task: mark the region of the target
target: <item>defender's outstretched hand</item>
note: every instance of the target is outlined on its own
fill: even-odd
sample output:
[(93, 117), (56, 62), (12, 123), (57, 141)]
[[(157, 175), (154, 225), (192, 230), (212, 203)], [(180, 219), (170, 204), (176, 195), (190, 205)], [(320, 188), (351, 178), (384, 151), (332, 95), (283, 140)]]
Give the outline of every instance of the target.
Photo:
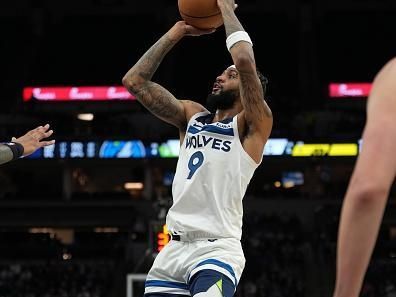
[(31, 130), (24, 135), (18, 138), (13, 137), (11, 142), (15, 142), (20, 144), (24, 147), (24, 151), (23, 156), (26, 156), (31, 154), (37, 150), (38, 149), (42, 147), (51, 145), (55, 143), (55, 140), (47, 141), (41, 141), (44, 139), (49, 137), (53, 134), (53, 130), (49, 130), (50, 125), (46, 124), (44, 127), (40, 126), (32, 130)]

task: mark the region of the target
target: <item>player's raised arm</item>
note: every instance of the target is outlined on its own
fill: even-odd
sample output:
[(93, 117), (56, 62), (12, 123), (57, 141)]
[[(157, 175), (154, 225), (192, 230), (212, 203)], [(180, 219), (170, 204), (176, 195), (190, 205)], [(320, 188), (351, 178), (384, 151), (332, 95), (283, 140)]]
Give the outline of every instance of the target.
[(255, 130), (266, 139), (272, 126), (272, 114), (270, 109), (264, 100), (264, 94), (263, 89), (257, 74), (254, 54), (251, 40), (236, 16), (234, 11), (235, 7), (235, 0), (218, 0), (218, 5), (222, 13), (227, 37), (227, 46), (229, 49), (234, 63), (239, 73), (241, 85), (241, 97), (244, 110), (244, 115), (247, 123), (250, 129)]
[(337, 263), (337, 276), (334, 297), (358, 297), (375, 243), (383, 215), (390, 188), (395, 179), (396, 171), (396, 160), (395, 156), (396, 146), (396, 58), (383, 68), (375, 80), (369, 99), (367, 110), (367, 120), (363, 136), (363, 147), (357, 162), (344, 200), (338, 236)]
[(178, 22), (149, 49), (131, 69), (127, 72), (122, 81), (126, 88), (137, 97), (138, 101), (142, 103), (149, 111), (159, 118), (177, 127), (181, 130), (185, 130), (189, 112), (196, 109), (198, 112), (202, 110), (202, 106), (191, 101), (181, 101), (175, 98), (168, 90), (156, 83), (151, 81), (154, 74), (165, 56), (173, 47), (177, 43), (185, 36), (196, 36), (213, 32), (213, 30), (200, 30), (188, 25), (183, 21)]

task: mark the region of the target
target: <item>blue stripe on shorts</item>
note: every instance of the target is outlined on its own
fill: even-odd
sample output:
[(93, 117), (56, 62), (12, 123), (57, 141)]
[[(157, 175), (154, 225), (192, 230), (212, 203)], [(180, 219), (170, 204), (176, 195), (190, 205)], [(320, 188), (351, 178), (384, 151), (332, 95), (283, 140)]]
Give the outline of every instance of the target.
[(235, 283), (236, 285), (237, 283), (237, 279), (233, 270), (231, 266), (228, 264), (215, 259), (208, 259), (201, 262), (194, 267), (194, 269), (198, 267), (203, 265), (210, 264), (218, 266), (225, 269), (234, 277)]
[(149, 280), (145, 282), (145, 287), (162, 287), (175, 288), (187, 290), (189, 289), (187, 284), (183, 283), (173, 282), (169, 281), (153, 280)]

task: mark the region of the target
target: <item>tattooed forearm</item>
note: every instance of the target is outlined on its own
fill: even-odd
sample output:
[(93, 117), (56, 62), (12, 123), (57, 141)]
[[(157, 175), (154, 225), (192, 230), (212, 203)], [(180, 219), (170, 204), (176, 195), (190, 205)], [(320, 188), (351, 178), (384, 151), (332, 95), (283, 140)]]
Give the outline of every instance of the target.
[(177, 40), (172, 40), (166, 35), (165, 35), (155, 43), (140, 59), (128, 72), (125, 77), (125, 79), (131, 78), (134, 75), (138, 75), (144, 80), (150, 80), (159, 66), (165, 56), (174, 45), (176, 44)]
[(183, 105), (171, 93), (161, 86), (151, 81), (154, 74), (165, 56), (169, 51), (183, 36), (179, 31), (172, 31), (172, 28), (168, 33), (161, 37), (139, 60), (127, 73), (123, 79), (123, 83), (127, 90), (136, 96), (138, 101), (142, 103), (148, 110), (161, 119), (176, 126), (180, 129), (184, 129), (184, 123), (185, 117)]
[(234, 11), (234, 7), (233, 7), (229, 5), (224, 5), (220, 6), (221, 10), (227, 37), (233, 33), (237, 31), (244, 31), (243, 27), (236, 16)]
[[(222, 13), (227, 38), (232, 34), (238, 31), (244, 31), (244, 29), (234, 12), (234, 4), (231, 2), (223, 2), (219, 6)], [(242, 65), (239, 60), (241, 56), (240, 54), (243, 54), (244, 58), (247, 58), (251, 64), (255, 66), (255, 60), (253, 50), (251, 46), (252, 45), (246, 46), (246, 43), (239, 43), (232, 47), (231, 53), (234, 63), (239, 71), (241, 70), (240, 68)], [(246, 63), (243, 64), (246, 65)]]

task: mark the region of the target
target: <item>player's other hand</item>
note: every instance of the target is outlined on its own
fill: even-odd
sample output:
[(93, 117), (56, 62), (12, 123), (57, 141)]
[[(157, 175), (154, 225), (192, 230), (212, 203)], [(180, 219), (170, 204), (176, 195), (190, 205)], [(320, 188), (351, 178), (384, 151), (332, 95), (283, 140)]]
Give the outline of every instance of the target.
[(211, 29), (200, 29), (195, 27), (188, 24), (184, 21), (178, 21), (175, 26), (180, 30), (183, 32), (184, 36), (199, 36), (203, 35), (210, 34), (216, 31), (216, 29), (215, 28)]
[(42, 147), (51, 145), (55, 143), (55, 140), (47, 141), (41, 141), (51, 136), (53, 134), (53, 130), (49, 130), (50, 125), (46, 124), (45, 126), (40, 126), (35, 129), (29, 131), (24, 135), (18, 138), (13, 137), (12, 142), (20, 143), (24, 148), (24, 151), (23, 156), (26, 156), (31, 154), (37, 150), (38, 149)]

